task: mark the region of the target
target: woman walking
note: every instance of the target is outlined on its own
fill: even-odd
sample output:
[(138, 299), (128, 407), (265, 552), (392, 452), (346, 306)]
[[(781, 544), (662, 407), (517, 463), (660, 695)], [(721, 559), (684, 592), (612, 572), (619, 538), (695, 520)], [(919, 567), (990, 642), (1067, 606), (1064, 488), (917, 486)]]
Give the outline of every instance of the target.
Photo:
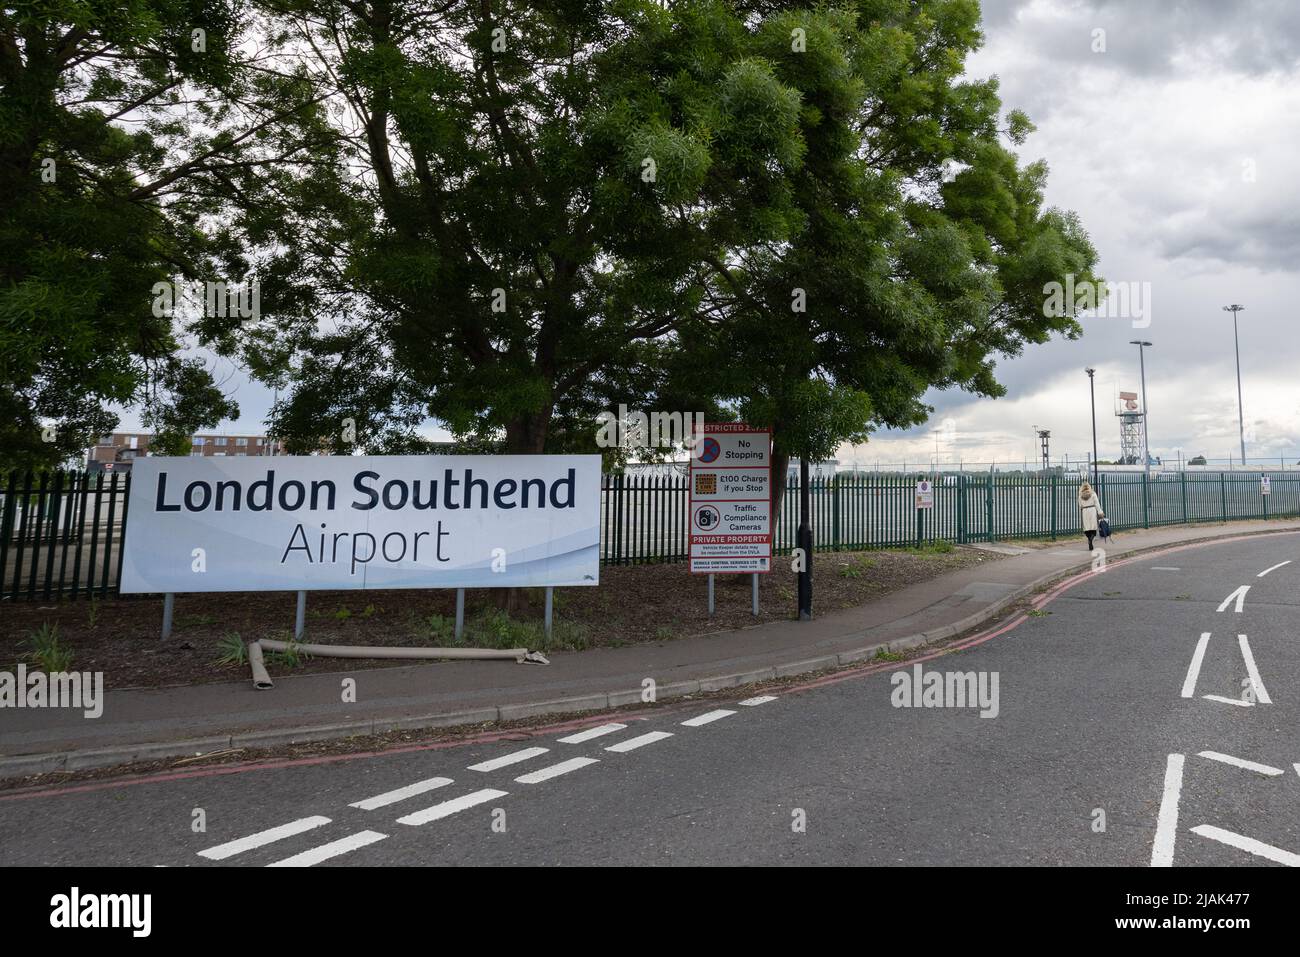
[(1099, 519), (1104, 518), (1105, 514), (1101, 508), (1098, 500), (1089, 483), (1085, 481), (1081, 484), (1078, 496), (1078, 505), (1080, 510), (1082, 528), (1087, 539), (1087, 547), (1090, 552), (1093, 548), (1093, 541), (1099, 526)]

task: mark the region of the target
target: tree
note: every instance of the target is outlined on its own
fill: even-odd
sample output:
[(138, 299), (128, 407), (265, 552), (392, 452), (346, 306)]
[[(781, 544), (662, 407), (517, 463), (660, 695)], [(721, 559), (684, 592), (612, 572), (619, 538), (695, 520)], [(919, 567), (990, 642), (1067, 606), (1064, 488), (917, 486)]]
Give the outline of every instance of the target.
[(190, 0), (53, 0), (47, 3), (10, 5), (0, 12), (0, 260), (0, 467), (53, 465), (85, 449), (118, 422), (109, 406), (136, 406), (174, 438), (238, 413), (200, 361), (184, 358), (175, 316), (154, 304), (159, 286), (212, 278), (209, 226), (222, 215), (224, 196), (261, 165), (286, 161), (272, 128), (280, 113), (302, 108), (293, 79), (256, 70), (238, 54), (242, 3)]
[(292, 388), (276, 417), (277, 433), (311, 446), (351, 418), (373, 452), (419, 448), (418, 424), (435, 416), (457, 433), (519, 453), (590, 447), (596, 412), (622, 401), (662, 408), (728, 408), (776, 428), (779, 475), (789, 453), (813, 455), (878, 428), (922, 422), (926, 388), (954, 386), (995, 396), (994, 358), (1078, 329), (1071, 316), (1045, 313), (1043, 284), (1070, 273), (1090, 281), (1096, 255), (1073, 215), (1041, 208), (1045, 165), (1020, 166), (1010, 148), (1032, 129), (1020, 113), (1001, 118), (996, 81), (961, 81), (965, 58), (981, 41), (975, 0), (865, 0), (835, 8), (706, 0), (662, 6), (647, 0), (448, 3), (267, 1), (282, 52), (306, 51), (311, 81), (331, 105), (335, 148), (308, 175), (278, 184), (278, 203), (241, 211), (240, 229), (281, 252), (269, 269), (298, 292), (262, 324), (206, 323), (207, 337), (241, 353), (259, 375)]
[[(1044, 306), (1045, 286), (1073, 272), (1077, 282), (1092, 282), (1096, 255), (1075, 215), (1041, 208), (1046, 165), (1038, 162), (1021, 169), (1001, 138), (1019, 145), (1033, 127), (1014, 110), (1002, 127), (996, 81), (960, 81), (964, 60), (980, 44), (978, 4), (964, 0), (918, 4), (882, 0), (857, 4), (854, 11), (787, 11), (769, 23), (758, 39), (778, 81), (797, 90), (803, 109), (803, 161), (790, 178), (790, 192), (799, 208), (801, 228), (783, 245), (729, 260), (725, 280), (735, 295), (724, 323), (682, 329), (682, 339), (697, 355), (709, 356), (709, 347), (692, 347), (698, 339), (741, 346), (729, 390), (746, 416), (775, 430), (774, 478), (784, 477), (789, 454), (825, 458), (843, 441), (861, 441), (875, 428), (919, 425), (933, 410), (921, 400), (927, 388), (957, 387), (990, 397), (1005, 393), (994, 377), (994, 360), (1057, 333), (1077, 337), (1080, 329), (1068, 311), (1054, 314)], [(801, 28), (808, 38), (803, 50), (791, 49), (785, 38)], [(808, 403), (808, 394), (824, 393), (828, 401)]]
[(1205, 466), (1207, 463), (1204, 455), (1198, 455), (1188, 460), (1187, 465)]
[[(255, 327), (205, 322), (207, 339), (241, 354), (260, 377), (292, 385), (275, 430), (297, 445), (343, 444), (340, 422), (351, 419), (368, 449), (390, 451), (418, 447), (417, 425), (431, 415), (478, 442), (503, 438), (506, 451), (537, 452), (549, 448), (593, 448), (596, 413), (615, 403), (656, 394), (665, 334), (700, 308), (701, 270), (737, 229), (737, 210), (761, 214), (769, 177), (749, 177), (726, 155), (745, 121), (739, 102), (725, 110), (708, 76), (686, 76), (689, 63), (731, 63), (743, 54), (745, 29), (736, 12), (721, 4), (700, 4), (679, 15), (650, 2), (429, 3), (379, 0), (371, 4), (268, 2), (282, 29), (274, 34), (285, 57), (307, 50), (311, 76), (334, 110), (335, 149), (310, 176), (281, 184), (278, 205), (241, 210), (243, 231), (280, 251), (276, 266), (302, 295)], [(666, 55), (679, 66), (681, 95), (691, 102), (691, 131), (644, 75)]]

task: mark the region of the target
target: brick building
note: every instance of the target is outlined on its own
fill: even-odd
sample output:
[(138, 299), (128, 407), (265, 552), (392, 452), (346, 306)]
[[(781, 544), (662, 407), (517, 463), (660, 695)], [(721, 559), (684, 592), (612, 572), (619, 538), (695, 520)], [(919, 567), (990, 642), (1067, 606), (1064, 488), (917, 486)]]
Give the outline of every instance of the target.
[[(101, 437), (96, 445), (88, 451), (87, 464), (88, 471), (129, 471), (132, 461), (137, 457), (149, 454), (149, 443), (153, 437), (151, 433), (137, 432), (117, 432)], [(286, 454), (275, 440), (262, 435), (230, 435), (205, 433), (192, 436), (190, 456), (260, 456)]]

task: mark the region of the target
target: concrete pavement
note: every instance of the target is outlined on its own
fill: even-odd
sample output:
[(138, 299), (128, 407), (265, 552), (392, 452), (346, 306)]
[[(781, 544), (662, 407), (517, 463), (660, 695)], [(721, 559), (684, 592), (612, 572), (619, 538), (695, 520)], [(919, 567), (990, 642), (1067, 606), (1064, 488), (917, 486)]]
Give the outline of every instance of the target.
[[(548, 667), (491, 662), (457, 662), (279, 678), (271, 691), (255, 691), (249, 682), (144, 690), (107, 690), (103, 716), (90, 720), (71, 710), (43, 709), (8, 711), (0, 737), (0, 777), (111, 765), (241, 747), (252, 748), (402, 729), (449, 727), (549, 714), (595, 711), (641, 701), (646, 679), (653, 679), (659, 701), (778, 677), (820, 671), (870, 659), (878, 650), (908, 648), (956, 635), (993, 618), (1012, 603), (1057, 578), (1088, 567), (1091, 559), (1079, 537), (911, 586), (865, 606), (803, 623), (784, 621), (715, 635), (557, 655)], [(1117, 534), (1108, 550), (1110, 561), (1142, 550), (1233, 535), (1300, 530), (1300, 520), (1170, 527)], [(346, 676), (356, 680), (357, 701), (342, 702), (339, 685)]]

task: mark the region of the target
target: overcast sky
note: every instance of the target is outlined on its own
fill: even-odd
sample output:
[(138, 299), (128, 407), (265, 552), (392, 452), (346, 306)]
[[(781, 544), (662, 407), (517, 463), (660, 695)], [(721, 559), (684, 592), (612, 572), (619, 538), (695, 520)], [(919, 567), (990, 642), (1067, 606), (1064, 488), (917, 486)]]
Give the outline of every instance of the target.
[[(1053, 454), (1084, 458), (1091, 445), (1086, 366), (1096, 367), (1099, 452), (1103, 460), (1119, 454), (1114, 395), (1140, 387), (1136, 338), (1145, 339), (1152, 454), (1220, 457), (1239, 454), (1231, 316), (1221, 306), (1241, 302), (1241, 356), (1248, 455), (1300, 458), (1300, 402), (1292, 308), (1300, 291), (1300, 195), (1294, 151), (1300, 144), (1300, 4), (1290, 0), (984, 0), (985, 46), (969, 63), (969, 76), (999, 76), (1004, 107), (1025, 109), (1038, 128), (1020, 150), (1025, 163), (1041, 157), (1049, 163), (1048, 203), (1077, 211), (1101, 254), (1100, 272), (1108, 281), (1128, 283), (1142, 296), (1143, 318), (1086, 318), (1081, 340), (1052, 342), (998, 366), (1009, 395), (999, 400), (975, 399), (960, 392), (932, 393), (933, 420), (917, 430), (878, 433), (867, 446), (841, 449), (842, 463), (929, 461), (938, 443), (941, 460), (1032, 459), (1037, 441), (1032, 427), (1051, 428)], [(271, 395), (225, 366), (243, 416), (228, 431), (261, 431)]]
[(1300, 144), (1300, 4), (1289, 0), (984, 0), (985, 47), (967, 64), (970, 76), (999, 76), (1004, 107), (1025, 109), (1038, 128), (1019, 151), (1026, 162), (1042, 157), (1049, 163), (1048, 203), (1078, 211), (1101, 255), (1100, 273), (1108, 280), (1150, 285), (1149, 326), (1135, 329), (1132, 318), (1085, 318), (1083, 338), (1036, 347), (998, 367), (1009, 395), (993, 402), (956, 392), (932, 393), (933, 422), (907, 433), (879, 433), (866, 447), (841, 449), (842, 461), (929, 461), (938, 436), (941, 458), (1033, 457), (1036, 425), (1051, 430), (1053, 455), (1084, 458), (1091, 445), (1087, 366), (1096, 367), (1099, 455), (1104, 461), (1118, 455), (1119, 428), (1113, 413), (1116, 391), (1139, 391), (1138, 349), (1129, 340), (1150, 340), (1146, 355), (1151, 450), (1156, 456), (1239, 455), (1232, 317), (1221, 306), (1241, 303), (1240, 330), (1247, 455), (1300, 457), (1300, 389), (1292, 307), (1300, 293), (1300, 198), (1295, 151)]

